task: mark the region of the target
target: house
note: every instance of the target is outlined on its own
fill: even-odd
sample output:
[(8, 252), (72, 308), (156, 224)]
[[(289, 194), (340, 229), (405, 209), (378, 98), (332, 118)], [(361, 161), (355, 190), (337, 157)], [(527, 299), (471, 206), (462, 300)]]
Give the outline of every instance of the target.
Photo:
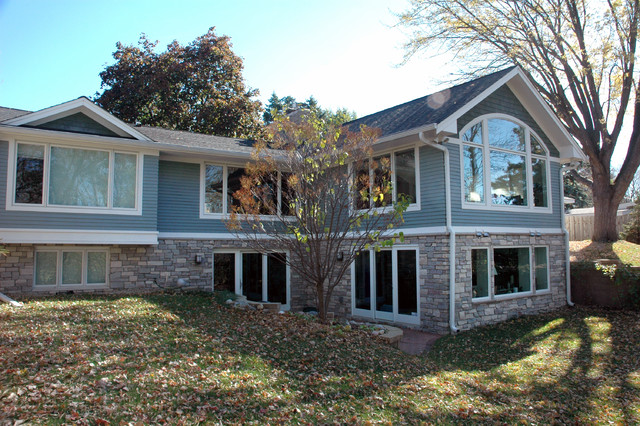
[[(438, 332), (456, 331), (517, 316), (549, 310), (570, 303), (568, 280), (568, 242), (563, 220), (562, 166), (585, 157), (519, 68), (510, 68), (361, 118), (349, 124), (379, 127), (383, 132), (375, 145), (376, 155), (390, 157), (395, 183), (413, 199), (402, 227), (406, 240), (387, 250), (362, 253), (334, 294), (332, 311), (339, 315), (404, 324)], [(0, 292), (11, 295), (38, 294), (70, 291), (112, 292), (155, 288), (156, 283), (174, 285), (179, 277), (205, 289), (222, 288), (246, 294), (250, 299), (275, 301), (295, 311), (313, 303), (290, 271), (274, 256), (255, 253), (226, 229), (223, 221), (253, 147), (249, 141), (140, 126), (132, 128), (84, 98), (35, 112), (0, 108), (0, 238), (11, 254), (0, 260)]]

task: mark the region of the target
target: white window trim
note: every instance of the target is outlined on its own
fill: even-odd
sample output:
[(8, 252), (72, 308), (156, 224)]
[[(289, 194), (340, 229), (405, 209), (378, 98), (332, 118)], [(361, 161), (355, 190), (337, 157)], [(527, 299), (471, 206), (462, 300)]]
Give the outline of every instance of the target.
[[(392, 278), (393, 294), (393, 311), (389, 317), (376, 317), (375, 312), (375, 307), (373, 303), (374, 298), (372, 296), (370, 310), (365, 310), (356, 308), (356, 304), (355, 259), (350, 266), (351, 280), (351, 311), (353, 316), (386, 321), (392, 321), (396, 323), (415, 324), (420, 324), (421, 315), (420, 296), (420, 289), (421, 285), (420, 276), (420, 250), (418, 245), (399, 245), (384, 249), (380, 251), (392, 251), (392, 266), (393, 274)], [(397, 250), (414, 250), (416, 253), (416, 291), (417, 311), (416, 316), (402, 315), (398, 313), (398, 281)], [(375, 272), (375, 250), (363, 250), (362, 253), (369, 253), (370, 259), (370, 295), (375, 294), (376, 287)]]
[[(109, 287), (110, 265), (110, 250), (106, 247), (83, 247), (77, 246), (59, 247), (46, 246), (42, 247), (35, 247), (33, 261), (33, 291), (71, 290), (102, 289)], [(36, 285), (37, 272), (36, 257), (39, 252), (50, 252), (57, 253), (56, 266), (56, 285)], [(62, 272), (63, 252), (77, 252), (82, 253), (82, 269), (81, 274), (82, 278), (80, 284), (62, 284)], [(96, 252), (105, 253), (105, 283), (87, 283), (88, 252)]]
[[(550, 250), (548, 245), (533, 245), (532, 248), (532, 273), (534, 282), (533, 283), (533, 287), (534, 293), (539, 294), (547, 294), (551, 292), (551, 279), (550, 275), (549, 252)], [(535, 249), (543, 247), (547, 250), (545, 250), (546, 256), (546, 270), (547, 288), (538, 290), (537, 288), (537, 284), (535, 281)]]
[[(468, 123), (459, 133), (459, 141), (461, 192), (461, 203), (462, 209), (525, 212), (547, 214), (553, 214), (553, 202), (550, 164), (553, 159), (549, 156), (549, 151), (545, 144), (541, 144), (547, 155), (532, 154), (531, 150), (530, 137), (532, 133), (540, 142), (544, 141), (538, 134), (525, 123), (517, 118), (502, 113), (494, 113), (481, 116)], [(527, 206), (492, 204), (491, 197), (490, 151), (496, 151), (525, 156), (525, 163), (527, 179)], [(525, 129), (525, 152), (518, 154), (514, 151), (489, 146), (487, 123), (488, 119), (501, 119), (510, 121), (521, 126)], [(465, 146), (482, 148), (483, 158), (483, 168), (484, 202), (472, 203), (465, 200), (464, 151)], [(545, 160), (548, 207), (540, 207), (534, 206), (532, 163), (533, 158)], [(475, 143), (462, 140), (462, 136), (474, 125), (482, 122), (482, 144)]]
[[(246, 168), (246, 165), (230, 164), (219, 164), (215, 162), (207, 161), (200, 161), (200, 198), (199, 219), (211, 219), (218, 220), (229, 219), (230, 215), (228, 211), (228, 196), (227, 192), (228, 184), (228, 167), (239, 168)], [(206, 197), (206, 169), (207, 165), (210, 165), (223, 168), (223, 188), (222, 199), (223, 213), (210, 213), (206, 212), (206, 207), (205, 203)], [(282, 205), (281, 186), (282, 172), (278, 170), (277, 200), (278, 208), (278, 212), (281, 212)], [(263, 220), (279, 220), (279, 216), (273, 215), (260, 215), (259, 217)], [(286, 216), (285, 219), (290, 220)]]
[[(22, 211), (64, 213), (76, 213), (142, 216), (142, 195), (144, 155), (138, 152), (104, 147), (87, 146), (79, 144), (69, 144), (56, 141), (47, 143), (21, 139), (17, 140), (10, 140), (8, 153), (6, 199), (6, 211)], [(48, 204), (50, 173), (50, 152), (52, 147), (88, 150), (108, 152), (109, 160), (108, 198), (106, 207), (84, 206), (71, 206)], [(17, 162), (17, 147), (20, 143), (45, 147), (44, 148), (43, 185), (42, 204), (15, 203), (15, 197)], [(113, 201), (112, 197), (114, 181), (114, 161), (116, 153), (134, 155), (136, 156), (136, 187), (135, 208), (113, 207)]]
[[(212, 290), (215, 290), (214, 286), (215, 278), (215, 265), (214, 258), (215, 254), (234, 254), (235, 283), (234, 284), (235, 288), (234, 293), (240, 296), (243, 296), (242, 269), (242, 254), (249, 253), (259, 254), (259, 252), (252, 250), (231, 249), (219, 248), (213, 250), (211, 257), (212, 278), (211, 285)], [(281, 304), (281, 310), (290, 310), (291, 303), (290, 266), (286, 263), (286, 304)], [(261, 254), (262, 258), (262, 265), (263, 299), (267, 301), (268, 285), (263, 284), (268, 283), (267, 254)], [(274, 253), (285, 253), (288, 259), (290, 259), (290, 252), (287, 250), (273, 250)]]
[[(532, 245), (504, 246), (505, 245), (492, 246), (474, 246), (470, 247), (469, 256), (469, 264), (472, 268), (472, 250), (486, 250), (488, 253), (488, 267), (489, 283), (488, 296), (482, 297), (472, 297), (472, 302), (477, 303), (496, 302), (513, 299), (533, 296), (551, 294), (551, 286), (549, 260), (549, 245), (544, 245), (536, 244)], [(492, 272), (495, 268), (494, 249), (518, 249), (520, 248), (528, 248), (529, 254), (530, 290), (525, 292), (510, 293), (499, 295), (495, 294), (495, 276)], [(536, 290), (534, 263), (535, 259), (535, 248), (542, 247), (546, 248), (547, 276), (547, 289), (540, 290)], [(472, 287), (472, 281), (469, 281), (470, 287)]]
[[(421, 211), (420, 171), (420, 163), (419, 146), (415, 145), (416, 146), (408, 146), (401, 148), (395, 148), (392, 150), (387, 150), (374, 153), (368, 160), (370, 185), (372, 185), (373, 177), (373, 170), (371, 167), (371, 163), (374, 158), (381, 157), (387, 155), (391, 155), (392, 196), (392, 203), (397, 202), (396, 171), (396, 153), (408, 151), (414, 149), (415, 174), (416, 202), (409, 204), (405, 212), (416, 211)], [(382, 213), (386, 212), (391, 206), (374, 208), (371, 210)], [(349, 168), (353, 167), (353, 163), (349, 163)]]

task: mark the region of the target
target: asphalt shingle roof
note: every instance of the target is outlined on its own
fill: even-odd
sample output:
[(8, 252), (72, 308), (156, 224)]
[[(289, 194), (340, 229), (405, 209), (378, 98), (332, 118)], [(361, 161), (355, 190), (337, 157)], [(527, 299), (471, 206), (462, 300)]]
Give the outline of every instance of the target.
[(30, 113), (30, 111), (23, 110), (4, 107), (0, 107), (0, 123), (15, 118), (25, 115)]
[(431, 124), (439, 123), (444, 120), (510, 72), (515, 67), (511, 67), (440, 91), (360, 118), (346, 124), (350, 130), (355, 131), (362, 125), (381, 129), (383, 136), (399, 133)]
[(235, 138), (231, 138), (185, 131), (171, 130), (162, 128), (145, 126), (134, 127), (136, 130), (155, 142), (190, 148), (200, 148), (222, 150), (232, 152), (241, 152), (252, 153), (254, 142), (250, 140)]
[[(352, 130), (357, 130), (361, 124), (382, 129), (382, 137), (441, 122), (503, 77), (514, 68), (512, 67), (488, 75), (384, 110), (358, 119), (345, 124)], [(158, 143), (174, 145), (179, 147), (209, 149), (234, 153), (252, 153), (254, 142), (250, 140), (224, 137), (212, 135), (145, 126), (138, 126), (133, 128), (153, 141)], [(0, 107), (0, 123), (30, 113), (30, 111)]]

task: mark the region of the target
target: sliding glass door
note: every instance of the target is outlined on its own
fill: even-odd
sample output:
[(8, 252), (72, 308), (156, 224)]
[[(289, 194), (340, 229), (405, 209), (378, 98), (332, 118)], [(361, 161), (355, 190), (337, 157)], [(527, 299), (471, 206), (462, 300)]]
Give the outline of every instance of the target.
[(392, 321), (411, 323), (419, 323), (418, 304), (419, 297), (418, 274), (418, 249), (403, 247), (398, 247), (390, 250), (372, 251), (363, 251), (356, 259), (352, 268), (352, 311), (354, 315)]

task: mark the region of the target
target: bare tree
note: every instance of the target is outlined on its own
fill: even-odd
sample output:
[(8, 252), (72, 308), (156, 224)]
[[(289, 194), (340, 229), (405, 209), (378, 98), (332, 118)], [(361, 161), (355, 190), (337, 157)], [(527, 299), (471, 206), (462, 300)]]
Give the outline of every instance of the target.
[[(623, 198), (640, 162), (640, 111), (635, 63), (639, 12), (639, 0), (601, 1), (575, 0), (510, 0), (488, 1), (464, 0), (411, 0), (410, 8), (399, 16), (399, 24), (413, 31), (406, 47), (405, 61), (417, 52), (438, 47), (446, 49), (456, 55), (456, 61), (473, 76), (516, 64), (524, 71), (570, 132), (580, 143), (589, 159), (593, 180), (585, 180), (576, 174), (575, 178), (592, 188), (595, 211), (594, 241), (617, 240), (615, 223), (617, 207)], [(635, 102), (628, 150), (619, 174), (614, 177), (611, 172), (611, 158), (619, 139), (630, 102)]]
[(242, 188), (233, 194), (236, 206), (227, 224), (229, 229), (243, 236), (252, 248), (262, 253), (270, 253), (288, 251), (290, 255), (282, 258), (315, 294), (319, 317), (325, 321), (332, 295), (359, 252), (374, 247), (391, 246), (396, 237), (402, 239), (402, 233), (394, 234), (392, 229), (402, 222), (402, 214), (409, 203), (402, 194), (395, 194), (399, 202), (394, 201), (389, 157), (372, 158), (372, 145), (380, 132), (364, 127), (358, 132), (351, 132), (325, 123), (312, 114), (307, 114), (298, 124), (286, 119), (278, 120), (269, 127), (273, 141), (259, 143), (252, 162), (246, 166), (246, 175), (241, 179)]

